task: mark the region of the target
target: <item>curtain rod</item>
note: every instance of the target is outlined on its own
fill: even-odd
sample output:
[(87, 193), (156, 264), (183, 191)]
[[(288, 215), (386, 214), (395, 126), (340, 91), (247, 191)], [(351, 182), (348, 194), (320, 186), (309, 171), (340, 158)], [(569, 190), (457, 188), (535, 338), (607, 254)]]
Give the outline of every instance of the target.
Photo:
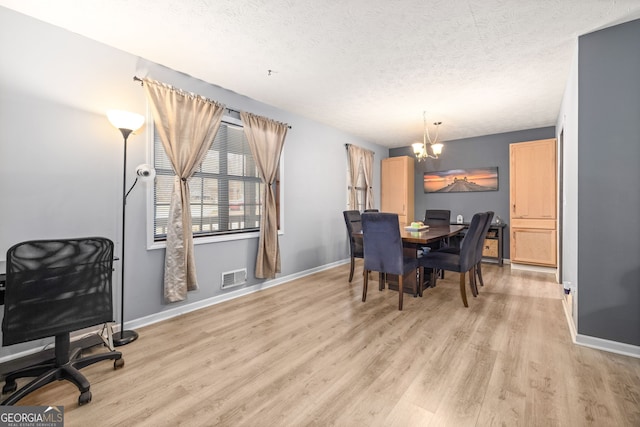
[[(136, 76), (133, 76), (133, 81), (136, 82), (140, 82), (140, 85), (143, 86), (144, 84), (144, 80)], [(230, 112), (234, 112), (239, 114), (242, 112), (240, 111), (232, 108), (226, 107), (225, 108), (226, 110)], [(288, 129), (292, 129), (292, 126), (288, 125), (287, 124)]]

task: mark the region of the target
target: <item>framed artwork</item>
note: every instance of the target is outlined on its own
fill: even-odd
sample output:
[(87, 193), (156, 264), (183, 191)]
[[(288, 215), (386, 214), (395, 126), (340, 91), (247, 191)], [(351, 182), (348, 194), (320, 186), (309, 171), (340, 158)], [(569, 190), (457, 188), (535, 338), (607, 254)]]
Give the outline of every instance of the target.
[(498, 190), (498, 167), (485, 167), (482, 168), (453, 169), (449, 170), (424, 173), (423, 184), (425, 193), (473, 192), (494, 191)]

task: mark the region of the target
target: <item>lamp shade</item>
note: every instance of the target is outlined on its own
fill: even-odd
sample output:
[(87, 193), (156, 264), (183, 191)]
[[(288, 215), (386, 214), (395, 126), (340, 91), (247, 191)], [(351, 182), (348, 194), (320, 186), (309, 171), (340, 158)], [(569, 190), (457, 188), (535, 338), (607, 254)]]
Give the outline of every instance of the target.
[(126, 129), (134, 132), (140, 128), (144, 123), (145, 117), (139, 114), (129, 112), (120, 110), (110, 110), (107, 112), (107, 116), (112, 125), (119, 129)]
[(143, 181), (153, 181), (156, 175), (156, 171), (155, 170), (151, 165), (147, 164), (142, 164), (137, 166), (136, 171), (136, 175)]
[(442, 143), (436, 143), (432, 144), (432, 149), (435, 155), (439, 155), (442, 153), (443, 145)]

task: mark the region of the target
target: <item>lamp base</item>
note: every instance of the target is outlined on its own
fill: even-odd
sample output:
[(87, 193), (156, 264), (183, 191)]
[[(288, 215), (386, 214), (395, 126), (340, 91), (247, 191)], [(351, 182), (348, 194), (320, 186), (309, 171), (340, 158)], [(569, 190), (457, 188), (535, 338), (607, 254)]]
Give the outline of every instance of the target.
[(130, 343), (134, 341), (138, 338), (138, 333), (134, 331), (128, 330), (124, 330), (126, 331), (118, 332), (114, 333), (112, 338), (114, 346), (117, 347), (125, 345)]

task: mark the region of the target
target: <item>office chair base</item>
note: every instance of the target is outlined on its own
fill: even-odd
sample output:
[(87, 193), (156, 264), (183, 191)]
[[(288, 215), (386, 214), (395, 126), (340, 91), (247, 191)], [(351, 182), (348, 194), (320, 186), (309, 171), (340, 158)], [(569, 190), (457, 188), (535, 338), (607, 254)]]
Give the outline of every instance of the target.
[(134, 341), (138, 338), (138, 332), (130, 330), (126, 330), (121, 332), (117, 332), (113, 334), (113, 343), (115, 347), (122, 346), (130, 343)]

